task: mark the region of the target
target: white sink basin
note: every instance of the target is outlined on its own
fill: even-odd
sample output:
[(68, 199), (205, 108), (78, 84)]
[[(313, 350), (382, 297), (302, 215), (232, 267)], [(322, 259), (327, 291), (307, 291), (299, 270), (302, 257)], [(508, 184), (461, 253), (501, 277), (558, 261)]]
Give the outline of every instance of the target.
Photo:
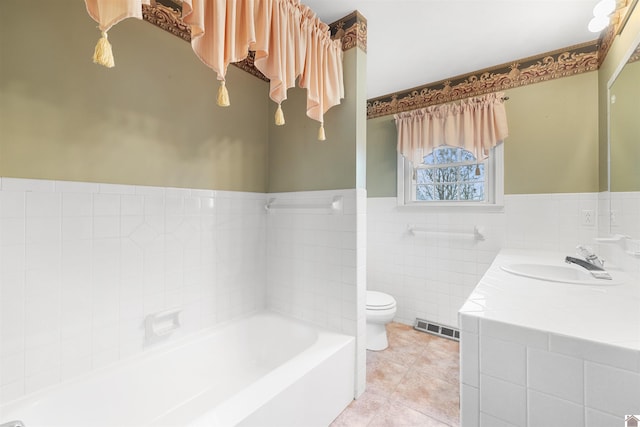
[(541, 280), (555, 282), (590, 285), (614, 285), (622, 283), (621, 277), (610, 273), (612, 277), (612, 280), (594, 278), (589, 272), (581, 267), (572, 265), (532, 263), (513, 263), (511, 264), (501, 265), (501, 269), (512, 274)]

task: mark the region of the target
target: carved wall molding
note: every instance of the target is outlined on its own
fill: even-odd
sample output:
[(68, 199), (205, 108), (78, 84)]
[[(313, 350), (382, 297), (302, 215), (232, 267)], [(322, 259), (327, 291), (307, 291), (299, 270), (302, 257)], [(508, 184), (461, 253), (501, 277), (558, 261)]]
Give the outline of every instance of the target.
[(189, 26), (183, 23), (181, 16), (181, 10), (156, 3), (150, 6), (142, 4), (143, 19), (148, 22), (188, 42), (191, 40), (191, 34)]
[(599, 54), (599, 64), (601, 66), (616, 36), (621, 33), (630, 17), (631, 14), (639, 0), (618, 0), (618, 7), (611, 17), (611, 23), (601, 34), (599, 41), (600, 45)]
[(393, 114), (489, 93), (527, 85), (591, 71), (598, 70), (598, 45), (596, 41), (552, 52), (539, 56), (526, 58), (509, 64), (505, 64), (412, 89), (372, 99), (367, 102), (367, 119)]
[(635, 50), (630, 57), (628, 61), (628, 63), (632, 63), (635, 62), (640, 61), (640, 45), (638, 45)]
[(335, 22), (329, 25), (333, 39), (341, 39), (342, 43), (342, 50), (345, 51), (357, 47), (361, 49), (365, 52), (367, 51), (367, 20), (357, 11), (354, 12)]

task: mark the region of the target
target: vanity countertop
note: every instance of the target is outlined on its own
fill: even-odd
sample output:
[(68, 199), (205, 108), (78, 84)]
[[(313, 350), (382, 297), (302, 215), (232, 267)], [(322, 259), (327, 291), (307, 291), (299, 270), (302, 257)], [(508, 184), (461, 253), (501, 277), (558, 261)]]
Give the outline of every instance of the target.
[[(596, 286), (547, 281), (515, 275), (502, 270), (500, 266), (515, 263), (562, 263), (566, 255), (572, 254), (503, 249), (498, 255), (460, 310), (461, 314), (484, 318), (515, 325), (632, 349), (640, 350), (640, 281), (637, 277), (626, 275), (624, 283), (616, 285), (606, 284), (605, 280), (601, 286)], [(614, 268), (608, 267), (613, 275), (617, 272)]]

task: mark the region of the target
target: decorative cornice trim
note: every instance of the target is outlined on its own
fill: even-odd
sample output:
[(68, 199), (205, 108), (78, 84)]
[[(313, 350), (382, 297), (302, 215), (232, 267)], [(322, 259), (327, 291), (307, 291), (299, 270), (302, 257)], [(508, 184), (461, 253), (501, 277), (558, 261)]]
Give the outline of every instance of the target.
[[(629, 19), (638, 1), (639, 0), (620, 0), (621, 5), (620, 5), (611, 18), (611, 23), (601, 34), (599, 41), (600, 45), (599, 54), (599, 67), (603, 63), (610, 48), (616, 36), (621, 33)], [(631, 62), (637, 61), (638, 51), (637, 49), (629, 60)]]
[(355, 11), (339, 20), (329, 25), (331, 33), (333, 39), (341, 39), (342, 43), (342, 50), (345, 51), (357, 47), (366, 52), (367, 50), (367, 21), (365, 17), (361, 15), (358, 11)]
[(238, 68), (266, 82), (270, 82), (270, 79), (266, 77), (263, 73), (256, 68), (254, 63), (255, 59), (255, 51), (249, 51), (247, 57), (241, 61), (231, 64)]
[(599, 66), (601, 66), (605, 59), (608, 52), (612, 45), (615, 38), (622, 30), (626, 24), (633, 9), (633, 8), (638, 0), (619, 0), (620, 4), (613, 14), (610, 19), (611, 23), (600, 35), (599, 40)]
[(640, 45), (638, 45), (635, 50), (630, 57), (627, 63), (631, 63), (635, 62), (640, 61)]
[(159, 4), (154, 2), (155, 4), (149, 6), (144, 4), (142, 6), (143, 19), (148, 22), (188, 42), (191, 40), (191, 32), (189, 26), (184, 23), (181, 18), (181, 10)]
[(504, 64), (396, 93), (368, 100), (367, 105), (367, 119), (389, 115), (498, 91), (502, 91), (513, 88), (596, 70), (598, 66), (598, 43), (594, 41), (540, 55), (522, 59), (509, 64)]

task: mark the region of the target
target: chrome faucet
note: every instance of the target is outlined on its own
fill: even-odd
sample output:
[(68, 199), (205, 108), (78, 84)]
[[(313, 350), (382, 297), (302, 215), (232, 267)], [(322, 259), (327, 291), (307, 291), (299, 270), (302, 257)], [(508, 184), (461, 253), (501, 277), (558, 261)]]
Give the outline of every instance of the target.
[(586, 247), (579, 245), (576, 249), (580, 255), (581, 255), (586, 259), (582, 259), (569, 256), (565, 257), (565, 262), (571, 264), (576, 264), (586, 269), (595, 278), (600, 279), (613, 280), (610, 274), (604, 270), (604, 261), (598, 257)]
[(579, 244), (576, 248), (578, 254), (582, 256), (586, 261), (595, 266), (601, 269), (604, 269), (605, 260), (599, 257), (589, 248)]
[(0, 423), (0, 427), (25, 427), (25, 425), (22, 421), (18, 420), (14, 420), (1, 424)]

